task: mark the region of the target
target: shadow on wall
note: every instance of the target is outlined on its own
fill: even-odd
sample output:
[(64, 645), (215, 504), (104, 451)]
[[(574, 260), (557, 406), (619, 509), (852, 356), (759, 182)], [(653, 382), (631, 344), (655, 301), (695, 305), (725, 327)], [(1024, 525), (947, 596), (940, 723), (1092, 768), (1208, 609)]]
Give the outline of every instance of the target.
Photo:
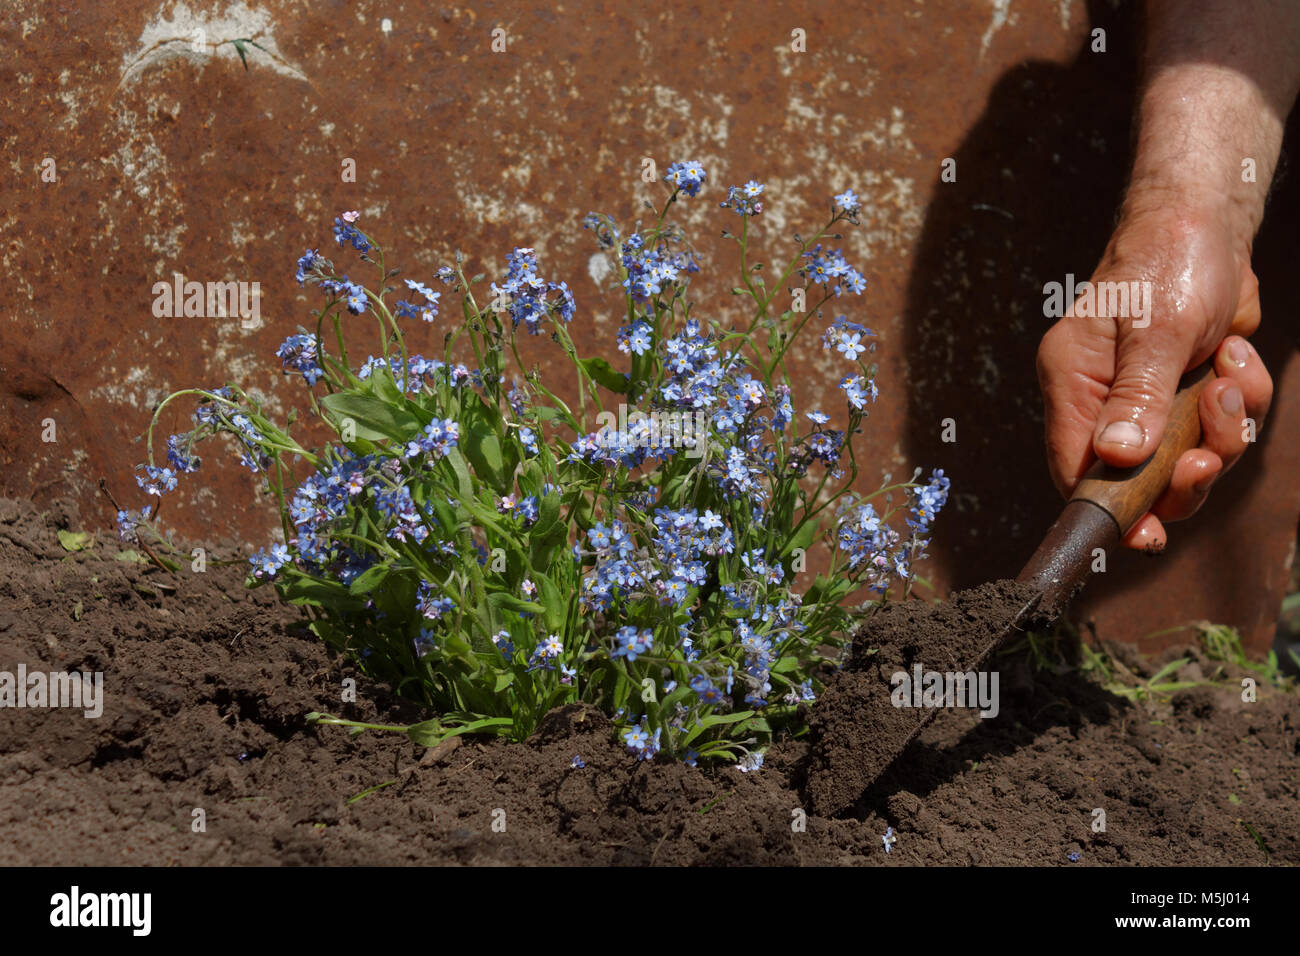
[[(1043, 316), (1044, 283), (1088, 279), (1110, 235), (1127, 180), (1138, 69), (1140, 25), (1131, 4), (1115, 11), (1108, 3), (1089, 3), (1091, 28), (1106, 30), (1106, 53), (1093, 53), (1089, 36), (1070, 66), (1029, 62), (1010, 70), (994, 88), (984, 113), (955, 152), (957, 179), (936, 184), (909, 281), (904, 321), (910, 387), (905, 457), (946, 468), (954, 486), (947, 534), (938, 534), (933, 550), (954, 589), (1016, 575), (1061, 508), (1062, 501), (1051, 482), (1044, 457), (1042, 404), (1035, 373), (1036, 348), (1051, 321)], [(1282, 270), (1293, 269), (1299, 251), (1294, 231), (1297, 183), (1286, 181), (1285, 159), (1254, 258), (1264, 295), (1264, 325), (1254, 340), (1281, 391), (1279, 372), (1292, 347), (1278, 317), (1295, 314), (1300, 302)], [(1232, 548), (1251, 548), (1251, 541), (1216, 541), (1216, 523), (1198, 519), (1178, 527), (1170, 549), (1213, 547), (1227, 574), (1249, 563), (1235, 560)], [(1109, 574), (1089, 587), (1090, 602), (1149, 583), (1150, 574), (1121, 572), (1146, 559), (1128, 553), (1112, 560)], [(1215, 492), (1223, 515), (1242, 504), (1241, 490), (1261, 478), (1261, 455), (1247, 455)], [(956, 443), (943, 442), (943, 420), (955, 420)], [(1219, 579), (1226, 589), (1246, 583)]]

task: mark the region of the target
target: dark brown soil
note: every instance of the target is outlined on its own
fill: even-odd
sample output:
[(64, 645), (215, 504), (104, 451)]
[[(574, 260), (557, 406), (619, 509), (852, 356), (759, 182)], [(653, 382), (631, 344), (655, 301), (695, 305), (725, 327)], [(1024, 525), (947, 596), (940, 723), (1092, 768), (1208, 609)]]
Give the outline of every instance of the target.
[[(1300, 864), (1296, 696), (1261, 686), (1258, 703), (1244, 704), (1232, 689), (1201, 687), (1179, 693), (1167, 704), (1133, 705), (1077, 674), (1031, 673), (1024, 660), (1001, 658), (1001, 714), (982, 721), (971, 711), (943, 711), (858, 800), (841, 783), (838, 796), (854, 805), (840, 817), (820, 817), (798, 785), (826, 752), (795, 740), (773, 747), (760, 773), (639, 764), (614, 742), (604, 717), (578, 707), (555, 713), (525, 746), (469, 741), (434, 754), (399, 736), (309, 727), (303, 715), (314, 710), (401, 724), (424, 716), (361, 680), (357, 705), (339, 702), (346, 669), (289, 626), (295, 617), (266, 590), (242, 590), (243, 566), (171, 576), (116, 559), (117, 544), (102, 534), (91, 550), (67, 554), (55, 537), (58, 527), (80, 529), (70, 508), (38, 514), (26, 503), (0, 501), (0, 669), (103, 670), (106, 702), (99, 720), (68, 710), (0, 710), (0, 863), (71, 864), (865, 864), (1068, 864), (1068, 853), (1080, 854), (1078, 864)], [(940, 614), (955, 625), (952, 641), (994, 626), (992, 607), (962, 598)], [(857, 732), (844, 712), (818, 717), (823, 747)], [(925, 609), (908, 605), (876, 620), (881, 636)], [(947, 670), (937, 644), (925, 644), (925, 667)], [(1184, 677), (1212, 666), (1195, 650)], [(832, 690), (813, 712), (830, 711), (845, 692)], [(1094, 808), (1106, 810), (1106, 832), (1093, 832)], [(887, 855), (881, 837), (892, 825), (898, 840)], [(1130, 658), (1130, 665), (1148, 676), (1158, 664)], [(206, 829), (195, 833), (196, 810), (202, 810)], [(869, 671), (846, 671), (850, 684)]]
[(896, 707), (892, 699), (894, 687), (891, 677), (898, 672), (913, 674), (915, 665), (934, 672), (969, 672), (982, 666), (1002, 635), (1009, 631), (1036, 594), (1031, 587), (1001, 580), (956, 594), (949, 602), (933, 606), (914, 601), (889, 604), (878, 611), (858, 636), (845, 669), (827, 689), (811, 714), (812, 746), (805, 789), (812, 809), (830, 815), (848, 808), (937, 713), (935, 708)]

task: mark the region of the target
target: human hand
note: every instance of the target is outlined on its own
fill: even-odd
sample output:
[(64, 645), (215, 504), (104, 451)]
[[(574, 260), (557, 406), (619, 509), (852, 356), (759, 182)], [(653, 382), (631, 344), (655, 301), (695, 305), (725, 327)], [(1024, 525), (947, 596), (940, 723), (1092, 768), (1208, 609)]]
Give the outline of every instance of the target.
[(1067, 497), (1096, 458), (1116, 467), (1133, 467), (1149, 457), (1161, 440), (1181, 374), (1213, 355), (1216, 376), (1200, 396), (1201, 444), (1178, 458), (1168, 489), (1124, 537), (1126, 546), (1159, 551), (1168, 540), (1163, 523), (1188, 517), (1202, 505), (1214, 481), (1238, 459), (1258, 430), (1272, 397), (1272, 381), (1257, 353), (1245, 339), (1260, 325), (1258, 283), (1249, 265), (1249, 247), (1230, 215), (1163, 196), (1161, 202), (1130, 202), (1091, 280), (1095, 289), (1101, 282), (1148, 282), (1152, 295), (1142, 316), (1123, 317), (1076, 314), (1073, 308), (1046, 333), (1038, 353), (1038, 372), (1045, 402), (1047, 450), (1052, 479)]

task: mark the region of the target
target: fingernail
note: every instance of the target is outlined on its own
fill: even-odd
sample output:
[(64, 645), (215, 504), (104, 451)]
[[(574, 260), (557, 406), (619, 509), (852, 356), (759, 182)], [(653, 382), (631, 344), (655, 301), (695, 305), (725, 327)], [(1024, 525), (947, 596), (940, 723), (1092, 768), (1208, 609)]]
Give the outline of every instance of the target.
[(1227, 350), (1229, 359), (1239, 367), (1243, 367), (1247, 364), (1250, 354), (1250, 349), (1244, 340), (1240, 339), (1235, 339), (1229, 342)]
[(1099, 443), (1123, 447), (1139, 447), (1143, 444), (1145, 436), (1143, 431), (1137, 423), (1130, 421), (1115, 421), (1105, 427), (1098, 438)]
[(1243, 396), (1241, 391), (1237, 386), (1233, 385), (1224, 389), (1219, 396), (1219, 405), (1224, 412), (1231, 416), (1236, 416), (1240, 414), (1244, 406)]

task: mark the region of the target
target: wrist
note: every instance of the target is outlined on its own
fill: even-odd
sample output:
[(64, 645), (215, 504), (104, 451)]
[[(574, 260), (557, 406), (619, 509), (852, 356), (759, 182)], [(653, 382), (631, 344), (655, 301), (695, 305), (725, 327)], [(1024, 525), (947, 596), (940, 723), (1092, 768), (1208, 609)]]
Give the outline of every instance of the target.
[(1237, 247), (1249, 250), (1262, 219), (1267, 194), (1280, 151), (1284, 126), (1253, 81), (1233, 70), (1207, 63), (1187, 63), (1158, 68), (1149, 80), (1140, 103), (1137, 150), (1123, 216), (1169, 213), (1225, 229)]

